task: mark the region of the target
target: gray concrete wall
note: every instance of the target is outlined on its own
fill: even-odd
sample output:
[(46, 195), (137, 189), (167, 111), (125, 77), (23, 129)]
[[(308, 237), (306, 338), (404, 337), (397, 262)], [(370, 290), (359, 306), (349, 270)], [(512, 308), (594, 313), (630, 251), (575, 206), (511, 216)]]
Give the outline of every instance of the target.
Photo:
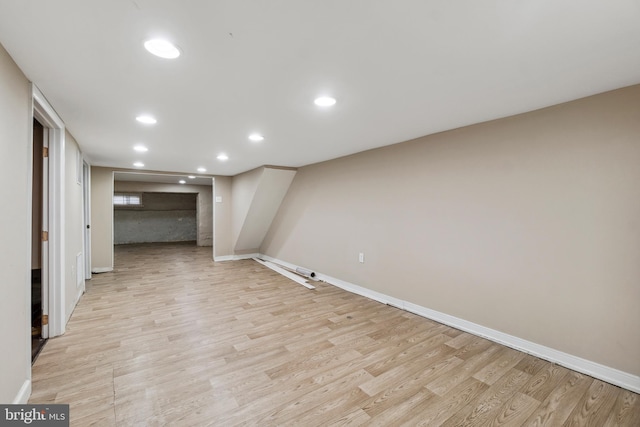
[(168, 242), (197, 241), (197, 194), (159, 193), (141, 193), (143, 206), (139, 207), (114, 206), (114, 244), (123, 244), (157, 242)]
[[(160, 192), (165, 193), (184, 193), (197, 195), (197, 236), (196, 240), (198, 246), (213, 246), (213, 216), (212, 187), (200, 185), (188, 185), (138, 182), (116, 181), (114, 184), (114, 192), (143, 192), (156, 193)], [(111, 195), (109, 201), (112, 202)]]

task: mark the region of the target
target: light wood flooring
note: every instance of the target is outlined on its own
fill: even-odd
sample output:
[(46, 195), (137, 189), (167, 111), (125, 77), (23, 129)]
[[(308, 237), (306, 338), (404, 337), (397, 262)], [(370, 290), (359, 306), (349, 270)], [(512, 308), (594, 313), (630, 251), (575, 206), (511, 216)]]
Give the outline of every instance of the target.
[(640, 399), (639, 395), (514, 350), (320, 282), (311, 291), (250, 260), (215, 263), (211, 260), (211, 248), (174, 244), (116, 246), (115, 272), (94, 275), (88, 290), (73, 313), (64, 336), (49, 340), (33, 367), (33, 391), (30, 403), (70, 403), (71, 425), (140, 426), (225, 426), (244, 425), (267, 426), (295, 425), (302, 426), (363, 425), (388, 426), (545, 426), (640, 426)]

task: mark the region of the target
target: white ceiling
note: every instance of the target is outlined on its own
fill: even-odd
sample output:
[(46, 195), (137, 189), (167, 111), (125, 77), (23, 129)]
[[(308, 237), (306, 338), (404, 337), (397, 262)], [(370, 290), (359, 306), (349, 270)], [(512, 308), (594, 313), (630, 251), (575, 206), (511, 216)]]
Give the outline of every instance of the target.
[(163, 174), (157, 173), (129, 172), (116, 171), (114, 174), (114, 181), (143, 182), (148, 182), (172, 184), (179, 184), (180, 179), (181, 180), (185, 181), (185, 184), (192, 185), (199, 185), (212, 186), (212, 177), (190, 175), (196, 177), (191, 179), (186, 175), (182, 174), (164, 173)]
[[(524, 112), (640, 82), (640, 0), (322, 0), (183, 0), (0, 0), (0, 40), (23, 71), (45, 94), (94, 165), (128, 168), (138, 159), (150, 170), (192, 173), (201, 165), (211, 174), (232, 175), (263, 165), (301, 166), (453, 128)], [(178, 60), (159, 59), (146, 52), (142, 45), (147, 38), (165, 35), (184, 51)], [(339, 102), (331, 109), (320, 109), (312, 103), (318, 94), (332, 94)], [(153, 127), (139, 125), (133, 118), (143, 112), (154, 114), (159, 122)], [(251, 132), (260, 132), (267, 138), (257, 145), (246, 138)], [(144, 142), (150, 152), (138, 155), (131, 146)], [(220, 151), (231, 157), (226, 163), (215, 160)]]

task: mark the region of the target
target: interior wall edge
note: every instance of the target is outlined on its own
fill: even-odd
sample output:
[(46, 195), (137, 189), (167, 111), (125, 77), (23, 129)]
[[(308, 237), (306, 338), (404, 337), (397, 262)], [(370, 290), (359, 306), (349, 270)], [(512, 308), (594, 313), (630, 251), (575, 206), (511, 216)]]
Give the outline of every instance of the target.
[[(459, 318), (381, 293), (316, 271), (317, 279), (347, 291), (397, 308), (489, 340), (508, 347), (540, 358), (601, 380), (636, 393), (640, 393), (640, 377), (626, 372), (548, 347)], [(296, 265), (292, 263), (263, 254), (259, 254), (256, 257), (293, 269), (306, 267)]]
[(32, 387), (32, 383), (30, 379), (26, 379), (13, 400), (12, 404), (24, 404), (28, 403), (28, 400), (31, 394)]

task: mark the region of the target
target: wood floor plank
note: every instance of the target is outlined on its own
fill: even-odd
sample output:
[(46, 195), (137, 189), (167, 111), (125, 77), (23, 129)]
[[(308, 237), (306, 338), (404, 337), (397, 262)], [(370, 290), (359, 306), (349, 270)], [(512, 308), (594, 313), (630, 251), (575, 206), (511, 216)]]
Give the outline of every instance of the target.
[(421, 389), (409, 396), (386, 409), (372, 418), (372, 425), (377, 426), (387, 426), (400, 425), (412, 411), (428, 406), (429, 401), (435, 395), (424, 389)]
[(640, 426), (640, 395), (624, 390), (620, 390), (617, 395), (616, 401), (606, 420), (605, 426)]
[(430, 405), (419, 412), (412, 414), (411, 418), (403, 422), (401, 426), (419, 426), (423, 427), (438, 426), (453, 416), (479, 395), (488, 389), (489, 385), (470, 377), (452, 389), (444, 396), (432, 398)]
[(490, 385), (494, 384), (499, 379), (507, 372), (523, 359), (524, 354), (515, 350), (507, 349), (507, 352), (489, 363), (473, 375), (473, 377)]
[[(499, 418), (504, 412), (499, 410), (516, 394), (518, 389), (530, 378), (530, 375), (518, 370), (512, 369), (471, 402), (442, 424), (444, 426), (479, 426), (490, 422), (494, 419)], [(517, 407), (520, 409), (525, 405)], [(512, 411), (509, 415), (513, 415)]]
[(536, 375), (540, 370), (549, 365), (549, 362), (531, 355), (527, 353), (524, 357), (514, 368), (522, 371), (531, 375)]
[[(442, 396), (456, 386), (475, 374), (475, 373), (493, 360), (495, 356), (499, 355), (506, 351), (506, 348), (496, 345), (491, 347), (469, 359), (447, 375), (440, 377), (426, 385), (427, 388), (438, 395)], [(455, 352), (453, 355), (457, 357)]]
[(397, 405), (412, 395), (418, 394), (426, 396), (433, 394), (424, 389), (424, 385), (427, 380), (436, 376), (445, 374), (449, 370), (461, 363), (460, 359), (449, 357), (445, 358), (450, 350), (444, 350), (442, 355), (433, 358), (429, 363), (429, 368), (425, 370), (420, 370), (415, 372), (409, 377), (402, 379), (402, 381), (388, 382), (377, 393), (373, 394), (372, 382), (374, 387), (381, 384), (378, 380), (384, 379), (381, 375), (373, 380), (360, 385), (360, 388), (366, 392), (371, 398), (361, 406), (370, 416), (375, 417), (381, 413)]
[(521, 426), (534, 410), (539, 406), (540, 402), (527, 395), (519, 392), (515, 392), (512, 397), (508, 399), (489, 421), (483, 425), (488, 427), (511, 426)]
[(345, 393), (340, 394), (336, 394), (321, 404), (313, 406), (312, 408), (298, 415), (292, 420), (292, 424), (304, 426), (309, 425), (315, 425), (318, 420), (326, 420), (322, 423), (331, 424), (336, 423), (343, 418), (345, 413), (355, 407), (361, 406), (364, 401), (369, 397), (359, 389), (355, 388)]
[(470, 335), (465, 333), (459, 336), (464, 336), (468, 335), (471, 337), (467, 339), (467, 344), (459, 348), (455, 355), (459, 358), (464, 360), (468, 360), (492, 347), (496, 347), (496, 344), (488, 340), (483, 338)]
[[(417, 343), (413, 343), (405, 341), (400, 345), (393, 347), (388, 353), (385, 359), (364, 367), (368, 372), (375, 376), (381, 375), (389, 371), (391, 367), (399, 365), (409, 365), (417, 358), (422, 359), (431, 359), (434, 357), (451, 354), (452, 350), (449, 347), (442, 345), (446, 339), (445, 335), (440, 334)], [(417, 361), (423, 367), (425, 360)]]
[[(435, 348), (428, 353), (418, 359), (405, 360), (404, 363), (399, 363), (387, 368), (372, 379), (360, 385), (360, 388), (370, 396), (380, 393), (386, 389), (393, 388), (411, 381), (415, 377), (420, 378), (422, 382), (429, 378), (434, 378), (438, 372), (441, 372), (447, 369), (452, 370), (459, 365), (458, 359), (451, 357), (452, 350), (446, 346), (442, 345)], [(430, 368), (438, 366), (439, 371)], [(364, 368), (370, 373), (375, 374)], [(430, 367), (425, 369), (426, 365)]]
[(481, 425), (504, 426), (533, 425), (579, 425), (640, 426), (640, 399), (638, 395), (461, 331), (317, 281), (315, 290), (309, 290), (251, 260), (213, 263), (210, 249), (186, 244), (145, 244), (115, 247), (115, 271), (94, 276), (68, 324), (66, 335), (49, 340), (33, 367), (31, 403), (70, 403), (72, 426), (268, 426), (327, 426), (362, 425), (397, 426)]
[(524, 424), (528, 426), (560, 426), (564, 423), (593, 381), (593, 379), (582, 374), (574, 372), (570, 372), (563, 380), (549, 395), (534, 412)]
[(522, 392), (542, 402), (560, 383), (566, 376), (570, 374), (570, 370), (555, 364), (546, 363), (530, 380), (523, 388)]
[(604, 425), (608, 414), (615, 403), (615, 399), (618, 389), (616, 387), (598, 380), (594, 380), (590, 387), (580, 400), (564, 425), (573, 427), (584, 426), (600, 426)]

